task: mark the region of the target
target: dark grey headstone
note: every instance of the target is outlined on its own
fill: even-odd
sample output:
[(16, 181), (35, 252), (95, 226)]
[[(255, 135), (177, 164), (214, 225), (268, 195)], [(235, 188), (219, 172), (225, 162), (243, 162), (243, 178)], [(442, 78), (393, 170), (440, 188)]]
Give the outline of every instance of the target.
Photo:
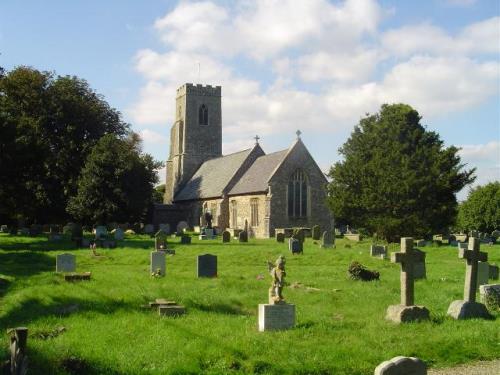
[(197, 277), (217, 277), (217, 256), (209, 254), (206, 254), (197, 256)]
[(284, 243), (285, 235), (284, 233), (277, 233), (276, 236), (276, 241), (282, 243)]
[(239, 242), (248, 242), (248, 233), (245, 231), (241, 231), (239, 234)]
[(225, 243), (230, 242), (231, 240), (231, 235), (229, 231), (224, 231), (222, 234), (222, 242)]
[(191, 244), (191, 238), (190, 236), (182, 235), (181, 238), (181, 244)]
[(293, 254), (299, 254), (303, 253), (303, 246), (302, 242), (299, 239), (291, 238), (289, 240), (289, 249), (292, 253)]

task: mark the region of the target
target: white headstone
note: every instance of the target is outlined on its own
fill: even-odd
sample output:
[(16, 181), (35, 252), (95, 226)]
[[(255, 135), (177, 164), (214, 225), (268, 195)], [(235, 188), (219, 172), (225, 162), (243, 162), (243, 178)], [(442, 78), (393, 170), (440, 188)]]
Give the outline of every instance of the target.
[(259, 304), (258, 319), (258, 327), (259, 331), (282, 330), (293, 328), (295, 324), (295, 305), (293, 304), (283, 303), (285, 304)]
[(64, 254), (57, 255), (56, 260), (56, 272), (75, 272), (76, 268), (76, 255), (66, 253)]
[(166, 272), (166, 256), (165, 252), (161, 251), (155, 251), (151, 252), (151, 259), (150, 270), (151, 274), (158, 274), (162, 276), (165, 276)]

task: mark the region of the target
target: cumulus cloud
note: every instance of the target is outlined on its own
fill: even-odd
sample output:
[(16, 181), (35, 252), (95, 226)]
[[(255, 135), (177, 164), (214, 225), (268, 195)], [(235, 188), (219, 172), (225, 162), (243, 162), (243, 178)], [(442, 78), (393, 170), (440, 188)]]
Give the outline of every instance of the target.
[(497, 167), (500, 167), (500, 141), (492, 141), (485, 144), (461, 145), (459, 153), (463, 160), (465, 160), (471, 164), (475, 164), (483, 162), (491, 162), (497, 165)]
[(148, 129), (144, 129), (139, 131), (139, 134), (141, 138), (145, 143), (149, 143), (164, 144), (168, 141), (168, 137), (165, 135), (155, 131)]

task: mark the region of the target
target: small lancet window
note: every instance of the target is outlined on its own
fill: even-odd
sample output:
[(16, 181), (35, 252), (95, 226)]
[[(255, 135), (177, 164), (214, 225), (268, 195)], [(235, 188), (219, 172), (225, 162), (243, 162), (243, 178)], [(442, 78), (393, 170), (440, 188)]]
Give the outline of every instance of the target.
[(308, 209), (308, 185), (306, 176), (301, 169), (297, 169), (291, 176), (289, 180), (288, 187), (288, 217), (306, 217)]
[(204, 105), (206, 104), (202, 104), (199, 109), (199, 125), (208, 125), (208, 108)]

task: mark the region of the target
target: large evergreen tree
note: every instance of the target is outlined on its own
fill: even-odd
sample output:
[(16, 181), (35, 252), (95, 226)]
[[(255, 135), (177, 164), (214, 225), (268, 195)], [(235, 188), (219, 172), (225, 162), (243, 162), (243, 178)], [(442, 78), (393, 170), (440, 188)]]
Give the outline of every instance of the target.
[(468, 195), (467, 200), (460, 204), (457, 219), (457, 225), (458, 229), (466, 231), (475, 230), (491, 233), (492, 231), (500, 229), (500, 182), (493, 182), (483, 186), (479, 186), (471, 190)]
[(456, 193), (474, 180), (473, 170), (465, 170), (457, 153), (458, 149), (453, 146), (445, 148), (437, 133), (425, 129), (420, 123), (420, 117), (417, 111), (405, 104), (382, 105), (380, 112), (361, 119), (348, 140), (339, 150), (344, 160), (335, 164), (329, 172), (329, 204), (338, 221), (365, 228), (383, 238), (394, 242), (399, 236), (420, 236), (442, 231), (454, 222), (457, 209)]

